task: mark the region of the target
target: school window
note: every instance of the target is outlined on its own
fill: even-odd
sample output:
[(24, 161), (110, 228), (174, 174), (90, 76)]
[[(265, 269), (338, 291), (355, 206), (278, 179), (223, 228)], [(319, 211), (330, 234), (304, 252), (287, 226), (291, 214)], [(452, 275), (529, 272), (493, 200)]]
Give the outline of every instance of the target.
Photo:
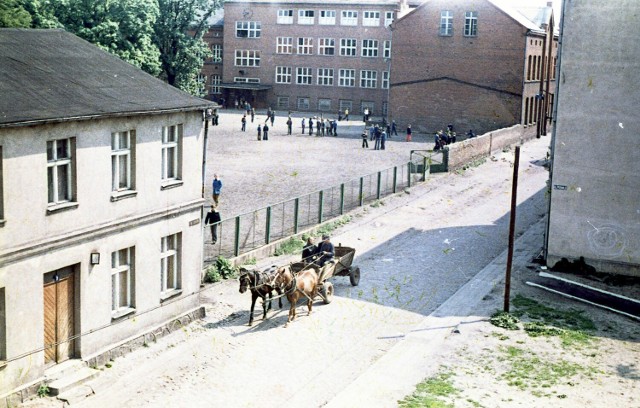
[(380, 24), (380, 12), (378, 11), (364, 11), (363, 14), (363, 26), (379, 26)]
[(277, 20), (277, 24), (293, 24), (293, 10), (291, 9), (280, 9), (279, 11), (278, 9)]
[(211, 76), (210, 77), (210, 82), (209, 87), (210, 89), (209, 93), (212, 94), (221, 94), (221, 86), (220, 88), (221, 82), (221, 76), (219, 75), (213, 75)]
[(367, 109), (371, 115), (374, 111), (374, 102), (368, 101), (362, 101), (361, 104), (360, 108), (360, 112), (361, 114), (364, 113), (364, 110)]
[(336, 23), (336, 11), (334, 10), (322, 10), (320, 11), (319, 12), (319, 19), (318, 23), (321, 25), (335, 25)]
[(342, 10), (341, 13), (341, 17), (340, 24), (346, 26), (356, 26), (358, 22), (358, 11), (346, 10)]
[(532, 55), (530, 55), (528, 56), (527, 73), (526, 78), (527, 80), (531, 80), (532, 62)]
[(277, 37), (277, 48), (276, 53), (281, 54), (292, 54), (292, 50), (293, 38), (291, 37)]
[(394, 12), (392, 11), (389, 11), (385, 12), (385, 19), (384, 23), (385, 27), (388, 27), (393, 23), (394, 19)]
[(236, 38), (261, 38), (261, 22), (251, 21), (236, 21)]
[(473, 37), (477, 36), (477, 12), (466, 12), (465, 17), (464, 36)]
[(352, 111), (352, 100), (339, 100), (339, 109), (342, 113), (343, 112), (348, 109), (350, 111)]
[(298, 38), (297, 49), (297, 54), (302, 55), (309, 55), (313, 54), (313, 38), (311, 37), (300, 37), (302, 38)]
[(111, 253), (112, 301), (112, 317), (117, 318), (134, 311), (134, 279), (134, 247), (123, 249)]
[(384, 89), (389, 89), (389, 71), (383, 71), (382, 74), (381, 88)]
[(181, 146), (183, 134), (183, 127), (182, 123), (177, 125), (167, 126), (162, 127), (162, 180), (166, 182), (180, 179), (181, 167)]
[(357, 56), (357, 40), (355, 39), (341, 39), (340, 50), (340, 55), (343, 56)]
[(355, 70), (353, 69), (340, 69), (339, 72), (339, 86), (344, 87), (355, 87)]
[(360, 81), (361, 79), (360, 86), (362, 88), (376, 88), (377, 86), (377, 71), (369, 70), (361, 70), (360, 73)]
[(441, 11), (440, 27), (439, 36), (453, 36), (453, 15), (452, 11)]
[(331, 107), (331, 99), (318, 98), (318, 110), (321, 111), (325, 112), (329, 112), (332, 110)]
[(260, 79), (258, 78), (237, 77), (234, 77), (234, 83), (260, 83)]
[(381, 112), (383, 116), (387, 116), (388, 114), (388, 102), (384, 101), (383, 103), (382, 101), (382, 112)]
[(198, 73), (196, 85), (197, 85), (197, 95), (202, 97), (205, 94), (207, 77), (205, 75), (199, 74)]
[(289, 97), (287, 96), (278, 96), (277, 99), (277, 107), (280, 109), (288, 109), (289, 107)]
[(318, 68), (317, 73), (317, 85), (329, 86), (333, 86), (334, 78), (334, 69), (332, 68)]
[(242, 67), (260, 67), (260, 51), (256, 50), (235, 50), (235, 66)]
[(556, 78), (557, 60), (557, 57), (554, 57), (553, 60), (553, 65), (551, 78), (554, 79)]
[(298, 10), (298, 24), (305, 25), (309, 25), (314, 24), (315, 11), (313, 10)]
[(165, 298), (174, 294), (181, 286), (181, 273), (180, 269), (181, 257), (181, 234), (179, 233), (161, 238), (161, 297)]
[(134, 189), (134, 176), (133, 172), (134, 168), (133, 164), (135, 144), (135, 130), (115, 132), (111, 134), (111, 150), (112, 172), (112, 192), (119, 192)]
[(296, 84), (311, 85), (312, 83), (312, 68), (304, 67), (298, 67), (297, 69)]
[(362, 49), (361, 53), (362, 57), (378, 57), (378, 40), (368, 39), (364, 39), (366, 40), (362, 40)]
[(300, 110), (309, 110), (310, 106), (310, 101), (308, 97), (298, 97), (297, 100), (297, 109)]
[(275, 82), (281, 84), (287, 84), (291, 83), (292, 69), (291, 67), (280, 66), (276, 66), (276, 73)]
[(74, 200), (75, 169), (75, 138), (69, 138), (65, 139), (53, 140), (47, 142), (48, 198), (49, 205), (55, 205), (70, 202)]
[(391, 58), (391, 41), (389, 40), (385, 40), (383, 44), (383, 58)]
[(223, 49), (221, 44), (214, 44), (211, 46), (212, 58), (212, 62), (215, 63), (222, 63), (222, 61)]
[(318, 41), (318, 51), (319, 55), (335, 55), (335, 39), (331, 38), (320, 38)]

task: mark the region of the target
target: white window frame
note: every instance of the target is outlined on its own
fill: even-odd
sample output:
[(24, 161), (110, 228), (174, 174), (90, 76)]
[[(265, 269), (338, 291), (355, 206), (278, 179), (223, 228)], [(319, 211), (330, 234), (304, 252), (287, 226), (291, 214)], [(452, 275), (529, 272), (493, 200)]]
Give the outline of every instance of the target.
[(391, 40), (385, 40), (383, 44), (383, 58), (391, 58)]
[(183, 134), (183, 124), (175, 124), (177, 125), (164, 126), (162, 129), (162, 181), (167, 182), (167, 181), (180, 180), (181, 166), (181, 145)]
[(310, 67), (297, 67), (296, 72), (296, 84), (299, 85), (312, 85), (313, 83), (313, 69)]
[(337, 15), (335, 10), (320, 10), (319, 13), (318, 25), (335, 25), (336, 23), (336, 15)]
[(393, 23), (394, 19), (394, 12), (392, 11), (386, 11), (385, 14), (384, 26), (387, 27), (388, 27)]
[(212, 46), (211, 44), (212, 59), (211, 57), (212, 62), (217, 64), (222, 63), (223, 52), (223, 48), (222, 44), (213, 44)]
[(181, 233), (178, 233), (166, 236), (161, 239), (161, 253), (160, 257), (161, 263), (160, 277), (161, 281), (161, 298), (165, 299), (167, 297), (175, 294), (181, 289)]
[(313, 53), (313, 37), (299, 37), (297, 40), (297, 54), (300, 55), (312, 55)]
[[(112, 318), (118, 318), (135, 311), (134, 304), (134, 285), (135, 273), (134, 271), (135, 247), (131, 247), (111, 252), (111, 261), (112, 305)], [(123, 302), (121, 289), (125, 288), (124, 298)], [(123, 278), (125, 282), (122, 282)]]
[(373, 89), (377, 88), (377, 71), (373, 70), (360, 70), (360, 88), (369, 88)]
[(378, 57), (379, 48), (379, 44), (377, 39), (363, 39), (361, 49), (361, 56), (364, 57), (371, 58)]
[[(235, 32), (235, 38), (261, 38), (261, 22), (257, 21), (236, 21)], [(246, 32), (246, 35), (239, 35), (240, 32)]]
[(318, 41), (318, 55), (327, 55), (332, 56), (336, 55), (335, 46), (335, 39), (333, 38), (319, 38)]
[(219, 75), (211, 75), (210, 78), (210, 84), (209, 86), (210, 90), (209, 94), (220, 94), (222, 93), (220, 85), (221, 85), (221, 76)]
[(340, 56), (348, 56), (357, 57), (357, 39), (353, 38), (340, 38)]
[(258, 78), (239, 77), (234, 77), (234, 83), (260, 83), (260, 79)]
[(442, 10), (441, 13), (440, 21), (439, 36), (453, 36), (453, 12), (449, 10)]
[(298, 110), (309, 110), (310, 108), (310, 98), (308, 97), (297, 97), (296, 104)]
[(318, 68), (317, 71), (317, 85), (326, 86), (333, 86), (334, 82), (334, 69), (332, 68)]
[(293, 24), (294, 22), (293, 11), (295, 10), (291, 9), (279, 9), (277, 13), (277, 24)]
[(339, 77), (338, 86), (343, 87), (355, 87), (356, 74), (356, 70), (354, 69), (340, 69), (339, 72)]
[(291, 83), (292, 73), (292, 69), (291, 67), (283, 66), (276, 66), (275, 82), (279, 84), (289, 84)]
[(313, 25), (315, 21), (315, 10), (309, 9), (299, 9), (298, 12), (298, 24), (301, 25)]
[(293, 37), (277, 37), (276, 52), (278, 54), (292, 54), (293, 48)]
[(465, 11), (465, 16), (464, 37), (476, 37), (477, 35), (478, 13), (473, 11)]
[(327, 112), (331, 112), (332, 110), (331, 103), (331, 99), (327, 98), (319, 98), (318, 101), (318, 111)]
[(358, 24), (358, 11), (354, 10), (342, 10), (341, 13), (340, 25), (345, 26), (357, 26)]
[(390, 80), (389, 71), (384, 71), (382, 72), (381, 87), (383, 89), (389, 89)]
[(235, 50), (235, 58), (234, 65), (238, 67), (260, 67), (260, 50)]
[(372, 27), (376, 27), (380, 26), (380, 11), (363, 11), (363, 26)]
[(206, 87), (207, 77), (201, 73), (200, 72), (197, 76), (197, 83), (196, 81), (198, 95), (202, 98), (205, 94)]
[(133, 190), (133, 153), (135, 146), (135, 130), (127, 130), (129, 131), (112, 132), (111, 137), (112, 179), (112, 192), (117, 192)]
[[(66, 138), (47, 141), (48, 195), (48, 205), (54, 205), (72, 202), (74, 195), (74, 168), (75, 144), (73, 138)], [(64, 155), (60, 158), (58, 148), (60, 145), (64, 145)], [(66, 174), (60, 174), (60, 171), (66, 171)]]

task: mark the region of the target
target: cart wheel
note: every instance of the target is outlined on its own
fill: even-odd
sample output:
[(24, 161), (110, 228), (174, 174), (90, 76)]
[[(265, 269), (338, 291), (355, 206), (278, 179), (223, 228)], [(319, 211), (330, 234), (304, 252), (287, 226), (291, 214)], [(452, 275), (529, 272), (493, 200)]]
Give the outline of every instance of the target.
[(333, 295), (333, 286), (331, 282), (325, 282), (321, 288), (321, 292), (323, 299), (324, 304), (328, 304), (331, 303)]
[(356, 266), (354, 266), (349, 269), (350, 282), (352, 286), (356, 286), (359, 284), (360, 276), (360, 268)]

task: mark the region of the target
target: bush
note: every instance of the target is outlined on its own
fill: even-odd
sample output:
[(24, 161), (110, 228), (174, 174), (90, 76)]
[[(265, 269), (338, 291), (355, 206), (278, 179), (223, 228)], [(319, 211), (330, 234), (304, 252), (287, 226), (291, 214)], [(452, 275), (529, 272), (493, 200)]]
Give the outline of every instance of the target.
[(224, 279), (228, 279), (237, 277), (238, 273), (238, 268), (232, 264), (229, 260), (221, 256), (219, 256), (214, 264), (209, 266), (205, 272), (204, 281), (206, 283), (213, 283), (218, 282)]

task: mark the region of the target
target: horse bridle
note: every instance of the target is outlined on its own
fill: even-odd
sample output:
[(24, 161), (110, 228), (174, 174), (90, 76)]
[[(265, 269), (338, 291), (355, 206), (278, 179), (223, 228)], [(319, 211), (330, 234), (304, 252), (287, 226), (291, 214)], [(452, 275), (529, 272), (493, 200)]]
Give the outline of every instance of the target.
[[(241, 287), (243, 286), (242, 284), (245, 281), (241, 278), (246, 275), (249, 279), (248, 285), (243, 285), (251, 290), (257, 289), (264, 286), (273, 286), (273, 282), (275, 279), (275, 275), (269, 280), (265, 279), (265, 283), (258, 284), (260, 278), (264, 277), (263, 273), (256, 270), (248, 271), (244, 274), (240, 276), (241, 283)], [(254, 286), (251, 286), (251, 275), (253, 275)]]

